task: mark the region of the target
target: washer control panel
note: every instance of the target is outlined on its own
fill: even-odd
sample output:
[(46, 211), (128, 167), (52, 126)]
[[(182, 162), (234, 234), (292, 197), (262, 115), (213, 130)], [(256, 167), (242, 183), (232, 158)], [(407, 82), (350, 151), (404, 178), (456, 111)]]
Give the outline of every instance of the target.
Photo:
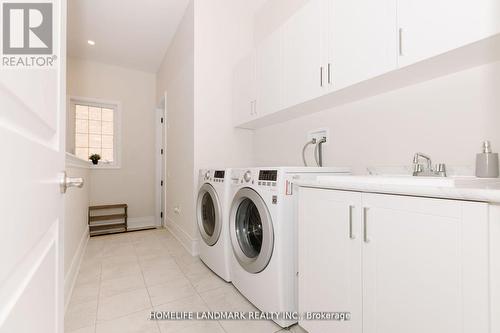
[(224, 182), (226, 173), (225, 170), (206, 170), (201, 173), (204, 181), (209, 182), (223, 183)]

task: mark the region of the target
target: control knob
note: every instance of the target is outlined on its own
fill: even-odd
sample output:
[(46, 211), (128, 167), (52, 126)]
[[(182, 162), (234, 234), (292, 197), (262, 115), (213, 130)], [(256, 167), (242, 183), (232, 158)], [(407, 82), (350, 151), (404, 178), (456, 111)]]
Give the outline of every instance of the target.
[(251, 178), (252, 178), (251, 175), (251, 171), (246, 171), (243, 177), (243, 178), (245, 181), (246, 182), (250, 182)]

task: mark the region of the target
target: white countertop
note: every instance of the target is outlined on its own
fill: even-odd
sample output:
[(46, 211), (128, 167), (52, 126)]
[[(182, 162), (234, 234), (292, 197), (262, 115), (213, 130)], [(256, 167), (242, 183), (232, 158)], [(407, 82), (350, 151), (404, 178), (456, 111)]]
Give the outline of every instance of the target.
[(364, 192), (405, 195), (475, 201), (479, 201), (493, 203), (500, 203), (500, 178), (490, 179), (484, 179), (473, 177), (423, 177), (401, 176), (354, 176), (347, 175), (343, 176), (324, 176), (318, 177), (316, 181), (307, 181), (297, 182), (298, 186), (331, 189), (346, 190)]

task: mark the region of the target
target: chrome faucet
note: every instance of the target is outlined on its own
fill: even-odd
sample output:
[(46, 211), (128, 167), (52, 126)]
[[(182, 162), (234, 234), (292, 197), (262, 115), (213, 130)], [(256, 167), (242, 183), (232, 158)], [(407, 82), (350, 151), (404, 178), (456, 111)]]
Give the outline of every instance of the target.
[[(437, 165), (435, 170), (433, 167), (431, 159), (428, 155), (421, 153), (416, 153), (413, 158), (413, 176), (439, 177), (446, 177), (446, 166), (442, 163)], [(422, 159), (426, 160), (426, 166), (418, 162)]]

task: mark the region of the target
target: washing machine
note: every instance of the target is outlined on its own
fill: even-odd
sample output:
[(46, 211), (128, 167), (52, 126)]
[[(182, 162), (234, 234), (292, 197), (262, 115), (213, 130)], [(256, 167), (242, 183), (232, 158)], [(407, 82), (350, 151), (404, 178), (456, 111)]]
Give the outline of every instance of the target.
[(198, 229), (200, 237), (199, 248), (199, 255), (201, 260), (215, 273), (227, 282), (230, 282), (230, 253), (231, 249), (228, 232), (228, 222), (230, 179), (231, 169), (203, 169), (199, 171), (199, 181), (196, 210), (196, 216)]
[(233, 169), (231, 176), (231, 205), (229, 219), (229, 231), (232, 248), (231, 265), (231, 277), (233, 285), (252, 303), (262, 312), (280, 312), (280, 317), (271, 318), (282, 327), (287, 327), (297, 322), (297, 318), (289, 315), (298, 312), (297, 297), (297, 230), (295, 209), (296, 189), (294, 182), (313, 179), (321, 175), (332, 174), (349, 174), (349, 168), (319, 168), (281, 167), (279, 168), (263, 168)]

